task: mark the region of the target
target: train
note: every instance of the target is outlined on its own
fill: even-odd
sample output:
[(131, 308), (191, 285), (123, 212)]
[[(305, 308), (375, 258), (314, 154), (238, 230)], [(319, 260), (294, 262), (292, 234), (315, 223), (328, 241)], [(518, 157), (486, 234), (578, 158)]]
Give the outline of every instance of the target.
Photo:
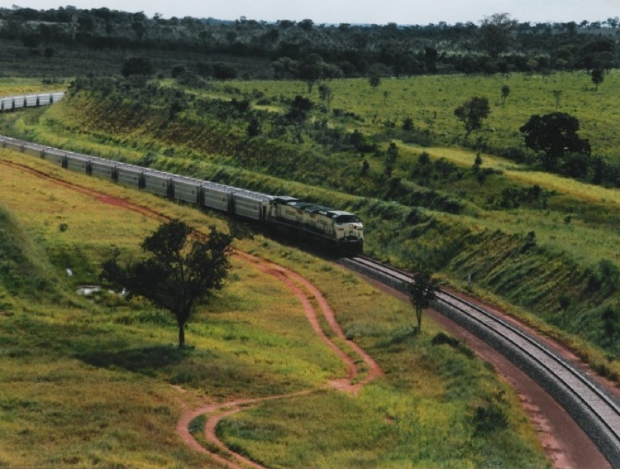
[(28, 107), (36, 107), (53, 104), (61, 100), (64, 96), (66, 92), (60, 91), (56, 92), (5, 97), (0, 98), (0, 111), (10, 111)]
[[(0, 135), (0, 146), (35, 156), (67, 169), (110, 181), (141, 190), (172, 200), (222, 212), (232, 217), (249, 221), (259, 225), (284, 231), (286, 235), (297, 241), (310, 241), (323, 244), (343, 255), (363, 253), (364, 235), (363, 223), (357, 215), (308, 202), (289, 196), (271, 195), (213, 182), (161, 171), (37, 144)], [(13, 104), (10, 109), (50, 104), (59, 100), (65, 94), (61, 92), (0, 99), (2, 106), (11, 99)]]

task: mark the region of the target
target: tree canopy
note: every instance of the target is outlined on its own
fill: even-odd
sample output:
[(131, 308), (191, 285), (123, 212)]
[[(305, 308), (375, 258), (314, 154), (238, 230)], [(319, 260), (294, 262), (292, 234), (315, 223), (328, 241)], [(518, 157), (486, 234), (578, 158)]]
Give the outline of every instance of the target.
[(193, 231), (185, 222), (174, 220), (160, 226), (142, 242), (141, 248), (148, 255), (143, 259), (123, 265), (118, 261), (119, 253), (103, 263), (101, 277), (113, 285), (126, 289), (129, 294), (142, 296), (157, 306), (168, 310), (175, 316), (179, 330), (179, 347), (183, 347), (185, 343), (184, 328), (197, 304), (206, 302), (211, 296), (213, 291), (221, 288), (231, 266), (229, 259), (232, 237), (212, 227), (206, 239), (189, 239)]
[(128, 77), (134, 75), (152, 75), (154, 72), (154, 68), (150, 60), (143, 57), (131, 57), (124, 62), (121, 72), (123, 76)]
[(490, 113), (490, 108), (488, 100), (486, 97), (473, 97), (454, 110), (454, 114), (465, 126), (466, 133), (464, 138), (466, 139), (472, 131), (480, 129), (482, 126), (482, 121), (487, 118)]
[(545, 168), (549, 170), (554, 169), (558, 159), (569, 153), (581, 153), (589, 156), (591, 152), (591, 148), (588, 140), (580, 138), (577, 134), (579, 127), (579, 122), (577, 118), (567, 113), (555, 112), (543, 116), (537, 115), (532, 115), (526, 124), (519, 129), (524, 136), (525, 144), (534, 151), (543, 151), (542, 162)]
[(497, 58), (502, 53), (507, 51), (514, 40), (511, 34), (517, 23), (515, 20), (511, 20), (509, 13), (500, 13), (494, 14), (489, 17), (485, 17), (481, 22), (480, 33), (480, 48), (488, 52), (491, 57)]
[[(169, 66), (167, 55), (201, 54), (226, 61), (240, 76), (248, 73), (248, 58), (272, 60), (275, 78), (296, 77), (305, 81), (310, 89), (316, 81), (335, 76), (368, 76), (369, 67), (379, 63), (385, 70), (384, 76), (460, 71), (467, 73), (504, 73), (513, 71), (582, 70), (602, 69), (606, 71), (617, 65), (616, 34), (619, 22), (617, 17), (595, 22), (530, 23), (513, 20), (508, 13), (497, 13), (482, 19), (477, 26), (473, 22), (449, 24), (442, 22), (425, 25), (399, 25), (392, 23), (384, 25), (316, 24), (310, 19), (299, 21), (282, 20), (272, 23), (244, 18), (232, 21), (209, 18), (163, 18), (159, 13), (150, 18), (143, 14), (106, 9), (82, 9), (70, 6), (46, 10), (15, 7), (0, 9), (0, 38), (22, 43), (37, 57), (41, 43), (44, 49), (50, 47), (61, 55), (65, 48), (86, 47), (96, 51), (114, 50), (141, 51), (149, 50), (167, 52), (160, 59), (149, 53), (158, 72)], [(264, 78), (272, 73), (271, 67), (262, 66), (250, 72)], [(306, 58), (314, 53), (323, 59), (319, 62)], [(201, 65), (191, 57), (193, 71)]]
[(432, 277), (432, 272), (427, 268), (418, 264), (415, 268), (415, 272), (412, 276), (412, 280), (407, 286), (407, 290), (411, 303), (415, 310), (416, 314), (418, 331), (421, 331), (422, 313), (425, 308), (428, 308), (435, 299), (440, 290), (438, 280)]

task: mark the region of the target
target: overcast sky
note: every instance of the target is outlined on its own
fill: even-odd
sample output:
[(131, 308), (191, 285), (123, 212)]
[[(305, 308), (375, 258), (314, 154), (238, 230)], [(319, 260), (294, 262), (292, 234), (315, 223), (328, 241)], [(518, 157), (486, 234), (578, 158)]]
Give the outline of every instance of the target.
[(162, 14), (165, 18), (190, 16), (201, 18), (213, 18), (233, 20), (244, 16), (248, 19), (271, 21), (282, 19), (294, 20), (311, 19), (316, 23), (354, 23), (385, 24), (389, 22), (424, 25), (443, 21), (449, 24), (471, 22), (478, 23), (482, 19), (495, 13), (509, 13), (512, 19), (524, 22), (560, 22), (603, 21), (611, 17), (620, 17), (620, 0), (386, 0), (175, 0), (70, 0), (67, 4), (52, 0), (0, 0), (0, 6), (9, 8), (15, 5), (37, 9), (46, 9), (69, 5), (84, 9), (105, 7), (115, 10), (142, 12), (151, 17), (156, 13)]

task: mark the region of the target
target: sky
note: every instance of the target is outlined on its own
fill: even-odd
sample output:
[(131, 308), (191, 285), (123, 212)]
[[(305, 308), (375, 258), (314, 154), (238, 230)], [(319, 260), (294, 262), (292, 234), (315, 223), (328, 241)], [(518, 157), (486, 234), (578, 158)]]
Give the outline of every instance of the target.
[(110, 9), (132, 12), (144, 12), (149, 18), (158, 13), (165, 18), (190, 16), (198, 18), (212, 18), (234, 20), (244, 16), (248, 19), (261, 20), (271, 22), (283, 19), (298, 21), (304, 19), (311, 19), (317, 24), (385, 24), (392, 22), (402, 25), (416, 24), (421, 25), (443, 22), (450, 24), (471, 22), (478, 24), (483, 19), (496, 13), (508, 13), (512, 19), (522, 22), (541, 23), (545, 22), (602, 21), (620, 16), (620, 0), (302, 0), (81, 0), (71, 0), (67, 3), (60, 3), (56, 0), (0, 0), (0, 6), (10, 8), (14, 5), (37, 9), (47, 9), (70, 5), (83, 9), (106, 7)]

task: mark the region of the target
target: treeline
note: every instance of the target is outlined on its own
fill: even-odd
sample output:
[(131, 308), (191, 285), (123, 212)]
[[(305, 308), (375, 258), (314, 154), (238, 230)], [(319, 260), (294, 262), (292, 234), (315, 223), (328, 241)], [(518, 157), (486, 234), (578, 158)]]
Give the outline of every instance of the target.
[(367, 76), (373, 69), (377, 74), (394, 76), (452, 72), (473, 73), (543, 72), (557, 70), (607, 70), (618, 66), (618, 51), (616, 46), (620, 32), (618, 17), (599, 22), (538, 23), (533, 25), (512, 20), (508, 14), (497, 14), (484, 18), (479, 25), (471, 23), (416, 25), (399, 25), (392, 23), (385, 25), (318, 25), (309, 19), (297, 22), (285, 20), (269, 23), (241, 18), (233, 22), (188, 17), (165, 19), (158, 15), (150, 18), (142, 13), (128, 13), (104, 8), (83, 10), (68, 6), (49, 10), (37, 10), (17, 7), (0, 9), (0, 39), (19, 41), (29, 48), (43, 48), (51, 56), (56, 48), (80, 46), (94, 49), (165, 50), (268, 59), (273, 61), (272, 76), (276, 78), (299, 77), (309, 55), (318, 54), (326, 65), (330, 76)]

